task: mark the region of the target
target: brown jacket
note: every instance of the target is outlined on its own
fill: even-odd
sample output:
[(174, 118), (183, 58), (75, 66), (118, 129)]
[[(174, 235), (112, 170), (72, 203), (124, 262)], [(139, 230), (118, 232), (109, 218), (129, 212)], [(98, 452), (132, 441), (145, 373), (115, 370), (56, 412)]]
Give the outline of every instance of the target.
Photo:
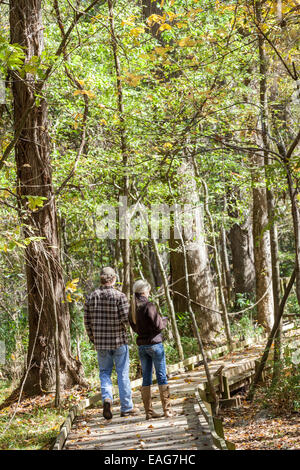
[(148, 301), (149, 300), (145, 297), (137, 294), (138, 305), (136, 309), (136, 323), (133, 323), (132, 318), (130, 313), (129, 317), (129, 321), (132, 328), (138, 335), (137, 340), (137, 345), (147, 345), (161, 343), (163, 340), (161, 332), (166, 326), (167, 322), (167, 317), (162, 318), (159, 314), (154, 304)]

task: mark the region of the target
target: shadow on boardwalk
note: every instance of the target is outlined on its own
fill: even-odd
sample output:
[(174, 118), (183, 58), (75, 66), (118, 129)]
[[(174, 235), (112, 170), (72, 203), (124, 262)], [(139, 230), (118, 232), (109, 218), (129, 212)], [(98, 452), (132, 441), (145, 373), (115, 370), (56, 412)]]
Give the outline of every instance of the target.
[[(191, 394), (178, 398), (174, 397), (172, 401), (173, 408), (177, 414), (174, 418), (161, 418), (153, 420), (146, 420), (140, 401), (136, 397), (135, 402), (139, 404), (141, 411), (140, 416), (121, 418), (119, 414), (119, 407), (113, 407), (114, 417), (109, 423), (102, 416), (102, 410), (89, 409), (77, 419), (69, 436), (64, 448), (70, 450), (74, 449), (87, 450), (172, 450), (209, 450), (214, 449), (206, 422), (200, 413), (195, 399)], [(157, 391), (153, 399), (155, 411), (162, 411)]]

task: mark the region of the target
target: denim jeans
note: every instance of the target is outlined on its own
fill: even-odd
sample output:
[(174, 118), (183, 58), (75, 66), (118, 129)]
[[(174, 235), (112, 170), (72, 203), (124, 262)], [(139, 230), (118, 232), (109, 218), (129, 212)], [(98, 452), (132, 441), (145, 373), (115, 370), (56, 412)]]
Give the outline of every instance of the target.
[(142, 386), (148, 386), (152, 384), (152, 377), (153, 363), (155, 368), (157, 380), (158, 385), (163, 385), (167, 384), (166, 368), (165, 355), (164, 348), (162, 343), (150, 345), (139, 345), (139, 355), (141, 363), (142, 369), (143, 381)]
[(112, 385), (111, 376), (114, 363), (115, 364), (117, 375), (121, 408), (121, 412), (129, 412), (133, 407), (130, 381), (129, 376), (129, 352), (128, 345), (123, 345), (114, 350), (98, 350), (97, 352), (100, 375), (100, 380), (102, 397), (102, 401), (108, 398), (113, 402)]

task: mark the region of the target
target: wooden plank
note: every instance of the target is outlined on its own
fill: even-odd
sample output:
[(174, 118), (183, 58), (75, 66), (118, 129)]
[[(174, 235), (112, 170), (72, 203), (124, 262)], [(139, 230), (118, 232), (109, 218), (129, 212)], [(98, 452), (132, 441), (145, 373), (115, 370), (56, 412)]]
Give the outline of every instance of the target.
[(223, 389), (222, 398), (227, 399), (229, 399), (231, 397), (230, 393), (229, 382), (227, 377), (223, 375), (222, 374), (221, 378), (223, 385)]
[(221, 408), (232, 408), (230, 407), (238, 408), (240, 405), (241, 407), (241, 401), (240, 397), (232, 397), (229, 399), (221, 399), (219, 400), (219, 404)]

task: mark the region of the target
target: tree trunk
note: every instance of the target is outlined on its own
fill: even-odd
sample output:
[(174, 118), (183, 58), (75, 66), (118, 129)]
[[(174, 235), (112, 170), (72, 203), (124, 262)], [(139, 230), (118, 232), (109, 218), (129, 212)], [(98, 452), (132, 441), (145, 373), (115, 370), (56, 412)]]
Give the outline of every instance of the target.
[(262, 177), (259, 170), (263, 168), (263, 158), (255, 154), (254, 158), (257, 168), (253, 173), (253, 233), (254, 255), (256, 279), (256, 301), (259, 301), (257, 308), (257, 322), (269, 331), (272, 327), (274, 319), (274, 309), (271, 285), (272, 281), (271, 276), (272, 271), (271, 266), (270, 237), (267, 229), (268, 219), (268, 214), (266, 188), (261, 186), (261, 181)]
[(223, 280), (224, 290), (226, 298), (227, 304), (229, 305), (231, 301), (232, 283), (231, 273), (228, 254), (227, 245), (227, 236), (226, 231), (223, 225), (221, 226), (220, 241), (220, 246), (221, 258), (223, 273)]
[[(41, 241), (32, 241), (25, 250), (28, 299), (29, 341), (27, 363), (28, 368), (24, 389), (29, 394), (41, 393), (55, 390), (56, 379), (55, 331), (57, 327), (59, 345), (60, 382), (62, 387), (69, 387), (76, 383), (83, 383), (81, 364), (71, 356), (68, 308), (65, 299), (65, 289), (60, 259), (60, 252), (56, 208), (52, 183), (52, 173), (50, 159), (50, 147), (47, 129), (47, 103), (44, 97), (40, 98), (40, 102), (35, 102), (35, 92), (40, 96), (43, 92), (43, 83), (27, 72), (21, 80), (17, 73), (11, 71), (12, 87), (14, 102), (14, 128), (17, 129), (24, 113), (28, 112), (20, 137), (15, 146), (18, 195), (23, 212), (24, 236), (44, 237)], [(24, 48), (26, 64), (34, 56), (40, 57), (43, 50), (43, 30), (41, 12), (41, 0), (10, 0), (10, 20), (11, 42), (20, 44)], [(33, 210), (28, 205), (28, 196), (44, 197), (44, 207)]]
[[(254, 157), (257, 168), (253, 173), (253, 226), (254, 248), (256, 276), (256, 299), (257, 301), (264, 297), (258, 304), (257, 308), (258, 316), (258, 323), (262, 325), (270, 332), (274, 321), (274, 301), (271, 288), (269, 289), (272, 278), (272, 274), (270, 237), (270, 233), (268, 229), (270, 204), (268, 206), (268, 201), (267, 190), (263, 182), (263, 176), (259, 170), (267, 164), (268, 154), (268, 146), (267, 99), (267, 93), (266, 82), (267, 66), (264, 48), (264, 37), (259, 33), (258, 38), (259, 68), (259, 93), (260, 115), (260, 126), (257, 130), (257, 139), (258, 145), (264, 149), (261, 155), (258, 151)], [(258, 23), (262, 22), (261, 2), (257, 1), (254, 6)], [(268, 289), (267, 295), (264, 295)]]
[(223, 290), (222, 281), (222, 275), (220, 259), (218, 251), (217, 246), (216, 238), (214, 234), (215, 231), (213, 219), (209, 209), (208, 198), (209, 198), (207, 184), (203, 179), (202, 183), (204, 191), (204, 208), (207, 220), (208, 220), (211, 233), (212, 246), (213, 248), (216, 273), (217, 277), (217, 281), (219, 289), (219, 295), (222, 312), (223, 313), (222, 317), (226, 335), (228, 347), (230, 352), (232, 351), (232, 340), (229, 321), (228, 313)]
[(150, 253), (148, 241), (144, 243), (145, 244), (140, 243), (140, 259), (142, 267), (143, 273), (143, 274), (151, 285), (152, 291), (155, 292), (156, 287), (157, 287), (155, 279), (151, 262), (150, 257)]
[(113, 4), (112, 0), (108, 0), (109, 17), (111, 41), (111, 45), (114, 58), (114, 62), (116, 78), (116, 87), (118, 111), (120, 122), (119, 132), (120, 138), (120, 144), (124, 174), (122, 191), (121, 189), (120, 194), (124, 199), (125, 203), (123, 207), (122, 219), (125, 214), (125, 232), (120, 240), (123, 263), (123, 291), (128, 298), (130, 298), (131, 287), (130, 278), (131, 277), (130, 270), (130, 235), (128, 229), (125, 207), (128, 203), (129, 189), (129, 180), (127, 172), (128, 160), (128, 153), (124, 113), (123, 89), (121, 79), (121, 68), (118, 50), (118, 41), (115, 33)]
[[(245, 293), (252, 294), (255, 290), (255, 279), (254, 256), (253, 247), (252, 222), (250, 214), (245, 214), (244, 222), (240, 223), (234, 223), (231, 228), (228, 236), (230, 244), (232, 259), (232, 265), (234, 281), (234, 290), (235, 294), (240, 293)], [(237, 197), (241, 197), (239, 192), (234, 191), (234, 195), (230, 197), (228, 206), (228, 216), (237, 219), (239, 215), (235, 206)]]
[[(267, 93), (267, 81), (268, 67), (265, 49), (265, 38), (260, 34), (258, 38), (260, 77), (259, 81), (260, 95), (261, 138), (264, 149), (264, 161), (266, 182), (268, 182), (269, 170), (268, 172), (270, 146), (269, 137), (270, 133), (269, 128)], [(279, 315), (280, 293), (280, 275), (279, 264), (278, 245), (277, 226), (275, 218), (275, 200), (273, 190), (267, 187), (266, 192), (270, 239), (271, 259), (272, 290), (273, 294), (274, 316), (275, 321)], [(280, 368), (282, 358), (281, 337), (282, 323), (280, 320), (276, 336), (274, 354), (273, 382), (275, 382), (279, 376)], [(258, 0), (256, 7), (257, 20), (261, 23), (262, 19), (261, 4)]]
[[(183, 232), (183, 239), (186, 247), (186, 251), (189, 277), (190, 299), (205, 306), (202, 307), (195, 305), (194, 312), (201, 331), (205, 345), (218, 345), (224, 339), (221, 331), (223, 327), (221, 315), (213, 310), (218, 310), (216, 303), (215, 289), (211, 273), (207, 247), (205, 243), (204, 234), (203, 211), (197, 211), (198, 223), (195, 229), (197, 233), (194, 239), (192, 231), (186, 226)], [(171, 230), (170, 247), (171, 279), (175, 311), (180, 312), (188, 312), (187, 294), (185, 282), (184, 261), (182, 249), (180, 241), (174, 238), (174, 234)], [(179, 170), (183, 190), (180, 195), (180, 204), (189, 204), (193, 203), (199, 205), (199, 201), (198, 194), (194, 177), (194, 169), (188, 163), (184, 163)]]

